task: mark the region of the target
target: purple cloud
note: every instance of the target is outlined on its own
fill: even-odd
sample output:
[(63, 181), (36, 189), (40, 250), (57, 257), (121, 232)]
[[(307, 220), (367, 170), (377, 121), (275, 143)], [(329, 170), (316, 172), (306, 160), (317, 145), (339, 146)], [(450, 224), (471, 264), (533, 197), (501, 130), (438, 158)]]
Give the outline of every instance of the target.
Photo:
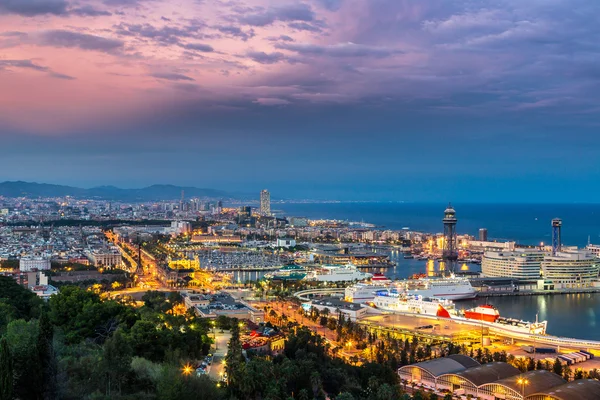
[(284, 53), (278, 52), (270, 53), (254, 51), (250, 51), (245, 54), (254, 61), (263, 64), (273, 64), (281, 61), (285, 59)]
[(193, 50), (203, 52), (213, 52), (214, 48), (211, 46), (207, 44), (197, 43), (187, 43), (180, 46), (188, 50)]
[(13, 68), (22, 69), (27, 69), (41, 72), (45, 72), (51, 77), (61, 79), (70, 80), (74, 80), (75, 78), (68, 75), (63, 74), (52, 71), (49, 67), (37, 64), (30, 60), (26, 59), (22, 59), (18, 60), (0, 60), (0, 71)]
[(279, 43), (275, 44), (275, 48), (291, 51), (305, 55), (322, 55), (332, 57), (366, 57), (370, 56), (375, 57), (387, 57), (396, 54), (402, 53), (402, 51), (382, 47), (362, 45), (348, 42), (332, 45), (325, 45), (298, 43)]
[(48, 14), (61, 15), (67, 14), (68, 3), (64, 0), (0, 0), (0, 11), (17, 14), (25, 16), (31, 16)]
[(304, 3), (300, 3), (296, 4), (289, 4), (271, 8), (251, 14), (243, 14), (238, 16), (237, 20), (242, 24), (254, 26), (265, 26), (273, 24), (276, 21), (302, 21), (309, 22), (315, 20), (316, 15), (310, 6)]
[(213, 27), (220, 32), (227, 35), (240, 38), (244, 41), (246, 41), (251, 38), (255, 36), (255, 32), (251, 29), (247, 31), (244, 31), (240, 28), (235, 26), (229, 25), (217, 25)]
[(63, 30), (51, 30), (40, 33), (36, 42), (36, 44), (44, 46), (75, 48), (79, 48), (85, 50), (91, 50), (105, 52), (113, 52), (122, 48), (124, 44), (122, 41), (118, 40), (94, 35), (71, 31)]
[(172, 81), (195, 81), (195, 79), (185, 75), (177, 73), (153, 73), (149, 75), (155, 78)]
[(86, 17), (111, 16), (113, 14), (105, 10), (100, 10), (93, 7), (89, 5), (85, 5), (77, 8), (73, 8), (69, 10), (69, 14)]

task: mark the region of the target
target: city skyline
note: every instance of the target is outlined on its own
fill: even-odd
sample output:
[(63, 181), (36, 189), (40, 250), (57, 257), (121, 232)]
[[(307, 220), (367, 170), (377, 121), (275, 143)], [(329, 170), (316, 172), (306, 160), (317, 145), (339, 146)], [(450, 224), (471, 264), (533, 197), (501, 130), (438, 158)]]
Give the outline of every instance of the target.
[(265, 187), (281, 198), (455, 202), (596, 202), (600, 189), (590, 184), (600, 178), (594, 150), (600, 145), (595, 65), (600, 47), (593, 40), (599, 29), (594, 18), (599, 6), (590, 0), (541, 2), (480, 2), (317, 0), (274, 2), (251, 0), (230, 2), (185, 0), (175, 5), (161, 0), (16, 1), (0, 0), (0, 103), (0, 127), (5, 155), (0, 161), (0, 180), (20, 180), (88, 187), (107, 185), (132, 188), (160, 183), (253, 193)]

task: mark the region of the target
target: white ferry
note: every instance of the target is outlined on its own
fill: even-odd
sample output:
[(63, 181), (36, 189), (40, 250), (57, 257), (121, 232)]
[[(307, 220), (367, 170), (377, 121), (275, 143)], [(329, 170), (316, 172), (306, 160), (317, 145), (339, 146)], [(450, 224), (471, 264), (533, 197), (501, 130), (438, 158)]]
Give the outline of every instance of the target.
[(421, 314), (446, 318), (450, 318), (452, 314), (456, 315), (455, 307), (452, 301), (444, 299), (434, 298), (424, 298), (423, 296), (407, 295), (392, 289), (378, 291), (373, 301), (373, 305), (378, 309), (408, 313)]
[(385, 284), (370, 282), (360, 282), (345, 288), (345, 298), (347, 302), (362, 303), (371, 302), (375, 297), (375, 292), (389, 288), (389, 284)]
[(338, 265), (323, 265), (316, 270), (312, 271), (307, 275), (306, 279), (324, 282), (347, 282), (363, 280), (371, 278), (372, 274), (360, 271), (355, 265), (350, 263), (342, 266)]
[(405, 290), (407, 294), (414, 295), (419, 295), (425, 298), (441, 298), (451, 300), (457, 300), (472, 299), (477, 296), (477, 292), (471, 285), (468, 279), (464, 278), (451, 277), (449, 278), (428, 278), (409, 281), (404, 281), (398, 282), (399, 289)]
[(468, 280), (463, 278), (433, 278), (415, 279), (391, 282), (388, 280), (378, 280), (375, 275), (370, 282), (358, 283), (347, 287), (345, 290), (345, 298), (352, 302), (367, 303), (371, 301), (375, 298), (375, 292), (390, 288), (394, 288), (409, 295), (421, 296), (425, 298), (436, 298), (454, 300), (471, 299), (475, 297), (477, 293)]

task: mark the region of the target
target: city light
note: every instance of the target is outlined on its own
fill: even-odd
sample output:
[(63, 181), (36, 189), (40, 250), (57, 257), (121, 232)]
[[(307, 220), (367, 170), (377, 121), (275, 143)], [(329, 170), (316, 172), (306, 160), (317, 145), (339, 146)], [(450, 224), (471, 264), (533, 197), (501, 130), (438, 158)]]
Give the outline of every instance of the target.
[(182, 371), (184, 375), (190, 375), (192, 373), (193, 369), (193, 367), (191, 365), (187, 364), (183, 366)]

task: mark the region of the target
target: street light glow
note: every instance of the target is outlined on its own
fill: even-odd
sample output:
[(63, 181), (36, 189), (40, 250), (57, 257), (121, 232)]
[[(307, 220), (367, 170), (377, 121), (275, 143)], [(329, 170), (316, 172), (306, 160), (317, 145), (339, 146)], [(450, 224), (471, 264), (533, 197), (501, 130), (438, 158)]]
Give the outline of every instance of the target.
[(187, 364), (182, 368), (183, 375), (190, 375), (192, 373), (193, 369), (191, 365)]

